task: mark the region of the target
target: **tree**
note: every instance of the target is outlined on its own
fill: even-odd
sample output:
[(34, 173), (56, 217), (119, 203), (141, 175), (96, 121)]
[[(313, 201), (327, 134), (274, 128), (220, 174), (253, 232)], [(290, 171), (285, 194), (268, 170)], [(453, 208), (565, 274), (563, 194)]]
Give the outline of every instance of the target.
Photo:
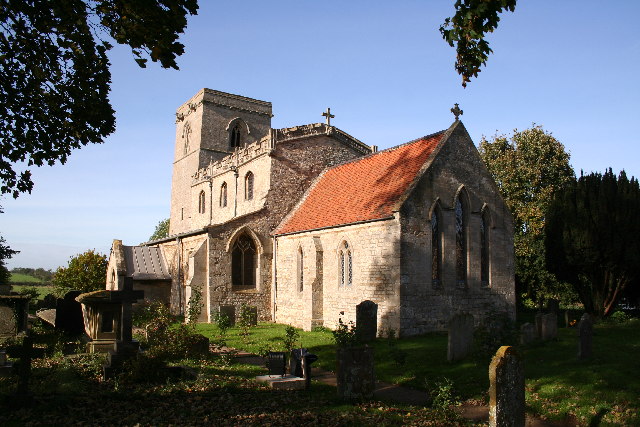
[(494, 31), (497, 27), (500, 20), (499, 14), (505, 11), (515, 11), (516, 0), (456, 0), (455, 7), (456, 12), (454, 16), (446, 19), (440, 29), (443, 38), (453, 48), (455, 44), (457, 54), (455, 68), (462, 77), (462, 86), (465, 87), (472, 77), (477, 77), (481, 66), (486, 64), (487, 59), (492, 50), (485, 38), (486, 34)]
[(587, 312), (599, 317), (610, 315), (622, 293), (629, 284), (637, 281), (640, 275), (640, 187), (636, 179), (629, 180), (623, 170), (616, 179), (611, 169), (604, 174), (594, 173), (569, 181), (561, 191), (557, 192), (547, 212), (546, 235), (547, 266), (558, 278), (572, 284)]
[(168, 236), (169, 234), (169, 230), (170, 220), (168, 217), (167, 219), (161, 220), (157, 225), (153, 234), (150, 236), (149, 241), (152, 241), (164, 238)]
[(58, 161), (64, 164), (73, 149), (92, 143), (100, 143), (115, 130), (115, 115), (108, 98), (110, 83), (109, 63), (106, 52), (113, 46), (103, 38), (110, 38), (120, 44), (130, 45), (138, 65), (145, 68), (147, 56), (165, 68), (178, 68), (175, 58), (183, 53), (185, 47), (176, 41), (188, 23), (185, 16), (197, 14), (197, 0), (57, 0), (0, 0), (0, 194), (12, 194), (14, 198), (33, 189), (30, 170), (17, 173), (18, 164), (33, 166), (53, 165)]
[(567, 296), (568, 288), (557, 281), (547, 270), (545, 263), (544, 234), (545, 213), (555, 190), (559, 188), (575, 176), (569, 161), (570, 157), (563, 145), (549, 133), (544, 131), (542, 126), (534, 126), (521, 132), (515, 130), (512, 136), (508, 137), (504, 135), (496, 136), (490, 141), (482, 137), (479, 149), (482, 158), (497, 184), (514, 218), (514, 240), (516, 260), (516, 281), (520, 295), (534, 302), (541, 302), (543, 298)]
[(6, 245), (5, 246), (6, 240), (0, 235), (0, 285), (5, 285), (9, 284), (11, 274), (5, 265), (5, 260), (12, 258), (13, 254), (14, 255), (20, 252), (12, 249)]
[(61, 297), (70, 290), (78, 290), (84, 292), (89, 292), (106, 288), (106, 281), (107, 259), (106, 255), (100, 254), (92, 250), (88, 250), (81, 254), (71, 257), (67, 267), (59, 267), (55, 272), (52, 281), (56, 294)]

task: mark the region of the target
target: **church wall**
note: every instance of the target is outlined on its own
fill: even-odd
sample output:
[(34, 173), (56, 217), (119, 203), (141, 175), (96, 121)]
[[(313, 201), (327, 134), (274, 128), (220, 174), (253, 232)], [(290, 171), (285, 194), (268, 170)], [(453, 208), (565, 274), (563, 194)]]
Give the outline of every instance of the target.
[[(401, 284), (402, 314), (402, 335), (412, 335), (437, 330), (446, 330), (449, 320), (453, 315), (464, 312), (472, 314), (477, 324), (491, 311), (505, 312), (515, 318), (515, 297), (513, 235), (512, 217), (500, 196), (496, 186), (483, 164), (468, 135), (458, 128), (443, 147), (428, 170), (401, 209), (402, 238), (401, 242), (402, 264)], [(464, 185), (469, 198), (467, 241), (468, 245), (467, 268), (467, 287), (459, 286), (456, 279), (455, 250), (455, 224), (454, 199), (459, 188)], [(436, 200), (440, 202), (443, 237), (442, 286), (436, 289), (432, 284), (431, 269), (431, 235), (430, 210)], [(480, 239), (481, 210), (485, 202), (491, 217), (489, 232), (490, 286), (484, 288), (481, 283)]]
[[(394, 219), (277, 237), (277, 301), (276, 322), (289, 324), (309, 330), (312, 326), (313, 282), (321, 274), (323, 279), (323, 326), (333, 329), (337, 326), (339, 317), (345, 322), (355, 321), (356, 305), (365, 300), (371, 300), (378, 304), (378, 331), (390, 328), (398, 330), (400, 326), (400, 300), (399, 296), (400, 270), (400, 233), (399, 222)], [(339, 252), (341, 246), (346, 240), (352, 253), (353, 282), (351, 286), (340, 286), (341, 267)], [(299, 290), (298, 247), (302, 247), (305, 256), (303, 290)], [(319, 247), (322, 249), (322, 261), (319, 267), (315, 257)], [(320, 245), (313, 241), (314, 237), (320, 240)]]
[[(300, 199), (318, 174), (328, 166), (332, 166), (360, 155), (353, 149), (345, 146), (328, 136), (316, 136), (278, 143), (272, 152), (240, 167), (239, 176), (239, 196), (244, 197), (244, 176), (249, 169), (254, 173), (254, 201), (244, 204), (239, 202), (236, 218), (222, 217), (223, 223), (210, 228), (209, 264), (210, 268), (210, 304), (213, 315), (218, 310), (220, 305), (235, 305), (237, 313), (242, 303), (258, 307), (258, 312), (260, 320), (272, 320), (272, 243), (271, 232)], [(259, 256), (259, 277), (257, 289), (237, 291), (231, 288), (231, 252), (232, 240), (242, 228), (252, 231), (257, 238), (262, 249)]]

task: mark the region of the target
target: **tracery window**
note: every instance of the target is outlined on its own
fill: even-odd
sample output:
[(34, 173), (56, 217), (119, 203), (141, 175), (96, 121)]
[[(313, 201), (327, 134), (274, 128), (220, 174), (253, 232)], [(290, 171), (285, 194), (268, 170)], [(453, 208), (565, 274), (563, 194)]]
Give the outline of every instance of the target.
[(343, 287), (347, 286), (348, 287), (352, 286), (353, 280), (353, 262), (352, 253), (348, 243), (344, 241), (341, 246), (338, 253), (339, 259), (340, 268), (339, 275), (339, 286)]
[(466, 215), (464, 203), (461, 199), (461, 194), (457, 194), (455, 201), (455, 221), (456, 243), (456, 278), (457, 286), (464, 288), (467, 284), (467, 262), (466, 221)]
[(489, 221), (487, 209), (484, 209), (481, 214), (480, 235), (480, 239), (481, 271), (481, 286), (486, 287), (490, 286), (489, 285)]
[(241, 146), (241, 140), (240, 123), (236, 123), (231, 130), (229, 136), (229, 145), (231, 150), (232, 150)]
[(442, 284), (442, 233), (441, 216), (439, 208), (437, 206), (433, 211), (431, 218), (431, 239), (432, 283), (432, 288), (440, 288)]
[(252, 238), (245, 234), (241, 234), (235, 242), (232, 248), (232, 286), (240, 288), (255, 288), (256, 284), (257, 256), (256, 246)]
[(198, 210), (201, 214), (205, 213), (205, 206), (206, 208), (205, 201), (205, 192), (203, 191), (202, 190), (199, 194), (199, 203)]
[(301, 246), (298, 249), (298, 258), (297, 267), (298, 275), (297, 273), (298, 281), (298, 291), (302, 293), (304, 286), (304, 254)]
[(220, 189), (220, 207), (226, 207), (227, 205), (227, 183), (223, 182)]
[(253, 199), (254, 177), (253, 173), (252, 172), (248, 172), (245, 176), (245, 200), (249, 200)]

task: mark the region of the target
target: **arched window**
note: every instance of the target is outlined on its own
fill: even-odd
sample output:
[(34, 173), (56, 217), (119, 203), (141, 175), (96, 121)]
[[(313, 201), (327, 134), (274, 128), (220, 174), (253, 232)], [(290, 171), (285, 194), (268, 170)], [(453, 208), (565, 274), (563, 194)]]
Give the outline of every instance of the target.
[(481, 286), (488, 287), (490, 283), (489, 265), (489, 218), (488, 209), (482, 209), (480, 229), (480, 245), (481, 267)]
[(466, 227), (467, 229), (466, 207), (462, 198), (462, 191), (456, 196), (455, 203), (455, 225), (456, 247), (456, 278), (457, 286), (463, 288), (467, 286), (467, 248)]
[(183, 147), (183, 155), (187, 155), (190, 149), (190, 142), (192, 130), (189, 122), (186, 122), (183, 127), (182, 131)]
[(223, 182), (220, 189), (220, 207), (226, 207), (227, 205), (227, 183)]
[(236, 123), (231, 129), (230, 131), (229, 138), (229, 145), (231, 150), (233, 150), (241, 146), (241, 136), (240, 123)]
[(338, 253), (340, 267), (339, 276), (339, 286), (343, 287), (347, 286), (348, 287), (352, 286), (353, 280), (353, 262), (352, 253), (348, 243), (344, 241), (341, 246)]
[(204, 190), (199, 193), (199, 203), (198, 210), (201, 214), (205, 213), (205, 206), (206, 208), (205, 201), (205, 194)]
[(234, 287), (247, 289), (256, 287), (257, 253), (256, 246), (252, 238), (245, 234), (241, 234), (232, 247), (232, 284)]
[(431, 217), (431, 239), (432, 283), (432, 288), (440, 288), (442, 285), (442, 229), (440, 209), (437, 205), (433, 210)]
[(248, 172), (245, 176), (245, 200), (249, 200), (253, 199), (254, 177), (254, 176), (252, 172)]
[(298, 291), (302, 293), (304, 286), (304, 254), (301, 246), (298, 248), (297, 261), (297, 269), (298, 287)]

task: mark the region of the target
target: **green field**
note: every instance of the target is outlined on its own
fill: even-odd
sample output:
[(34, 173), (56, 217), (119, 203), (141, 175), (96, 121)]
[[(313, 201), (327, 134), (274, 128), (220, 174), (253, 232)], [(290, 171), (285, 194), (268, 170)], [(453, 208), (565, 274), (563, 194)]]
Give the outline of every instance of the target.
[(49, 285), (12, 285), (12, 291), (14, 292), (21, 293), (24, 289), (29, 288), (35, 288), (38, 293), (38, 299), (42, 299), (48, 294), (53, 294), (54, 290), (54, 287)]
[(37, 278), (32, 276), (20, 273), (11, 273), (10, 282), (11, 283), (33, 283), (34, 285), (43, 283), (43, 280)]

